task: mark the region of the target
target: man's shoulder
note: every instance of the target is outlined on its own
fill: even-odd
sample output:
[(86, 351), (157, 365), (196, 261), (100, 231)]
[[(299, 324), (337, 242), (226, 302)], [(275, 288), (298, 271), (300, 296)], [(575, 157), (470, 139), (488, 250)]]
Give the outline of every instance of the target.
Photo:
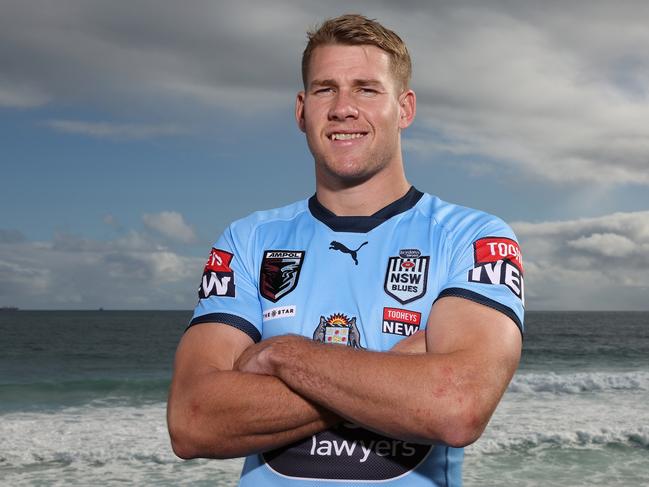
[(291, 222), (305, 213), (308, 209), (308, 200), (304, 199), (281, 207), (270, 209), (256, 211), (242, 218), (236, 220), (231, 223), (230, 228), (237, 231), (252, 231), (261, 226), (274, 223)]
[(439, 225), (443, 227), (448, 234), (452, 235), (472, 233), (482, 233), (492, 231), (500, 233), (504, 231), (510, 233), (511, 229), (501, 218), (485, 211), (480, 210), (445, 201), (436, 196), (425, 193), (418, 206), (420, 211), (432, 219)]

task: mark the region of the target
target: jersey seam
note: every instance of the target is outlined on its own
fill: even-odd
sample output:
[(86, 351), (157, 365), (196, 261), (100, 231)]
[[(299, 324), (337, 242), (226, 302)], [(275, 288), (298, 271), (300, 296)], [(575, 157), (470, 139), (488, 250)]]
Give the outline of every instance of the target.
[[(260, 228), (268, 224), (272, 224), (278, 222), (290, 222), (296, 219), (300, 216), (306, 211), (308, 211), (308, 205), (307, 205), (289, 218), (282, 218), (278, 217), (271, 219), (259, 222), (255, 224), (249, 234), (248, 239), (246, 243), (247, 247), (247, 255), (256, 248), (252, 244), (253, 240), (255, 239)], [(251, 277), (254, 283), (258, 279), (258, 275), (251, 273)], [(254, 264), (254, 255), (251, 256), (252, 261), (251, 263), (251, 267), (255, 267)], [(259, 289), (259, 282), (256, 282), (256, 288)], [(303, 204), (306, 200), (301, 200), (300, 203)]]

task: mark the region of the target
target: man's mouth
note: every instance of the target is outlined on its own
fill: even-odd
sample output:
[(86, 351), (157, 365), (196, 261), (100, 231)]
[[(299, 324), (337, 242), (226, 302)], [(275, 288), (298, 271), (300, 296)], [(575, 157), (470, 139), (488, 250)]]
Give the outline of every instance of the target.
[(364, 132), (359, 132), (357, 133), (333, 133), (329, 135), (329, 139), (332, 141), (339, 140), (351, 140), (361, 138), (368, 134)]

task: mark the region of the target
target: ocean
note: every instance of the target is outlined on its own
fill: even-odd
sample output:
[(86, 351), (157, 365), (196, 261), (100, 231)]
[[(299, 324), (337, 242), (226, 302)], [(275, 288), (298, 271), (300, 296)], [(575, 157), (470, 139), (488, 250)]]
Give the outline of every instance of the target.
[[(165, 404), (175, 348), (192, 313), (178, 311), (1, 311), (0, 316), (0, 485), (19, 486), (157, 485), (236, 486), (242, 460), (181, 460), (173, 456), (166, 431)], [(649, 478), (649, 312), (527, 312), (523, 358), (518, 371), (482, 438), (465, 450), (464, 486), (648, 486)]]

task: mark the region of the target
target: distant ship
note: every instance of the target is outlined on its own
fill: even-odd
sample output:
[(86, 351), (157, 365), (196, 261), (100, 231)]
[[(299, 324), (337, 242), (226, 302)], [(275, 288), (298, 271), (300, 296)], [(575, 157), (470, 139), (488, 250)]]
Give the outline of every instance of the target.
[(4, 306), (0, 307), (0, 312), (5, 311), (17, 311), (20, 309), (17, 307), (7, 306)]

